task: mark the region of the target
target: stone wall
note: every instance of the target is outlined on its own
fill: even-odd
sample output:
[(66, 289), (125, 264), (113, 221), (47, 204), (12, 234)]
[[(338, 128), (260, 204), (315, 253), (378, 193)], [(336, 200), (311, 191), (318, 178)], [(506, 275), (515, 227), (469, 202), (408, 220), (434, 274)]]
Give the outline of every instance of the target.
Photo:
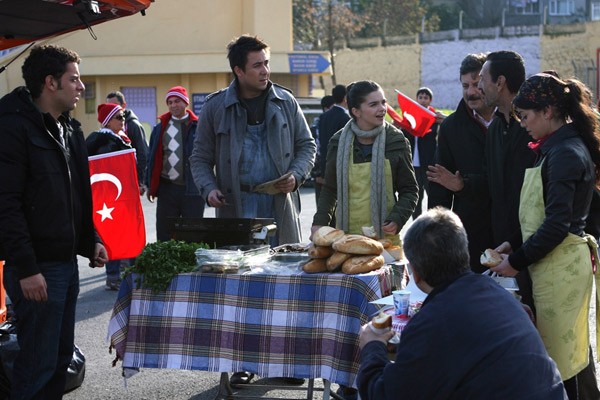
[[(390, 102), (396, 107), (394, 88), (399, 90), (413, 97), (420, 86), (428, 86), (434, 91), (433, 107), (454, 109), (461, 97), (461, 88), (458, 80), (460, 62), (468, 53), (504, 50), (513, 50), (518, 52), (524, 57), (527, 76), (548, 69), (554, 69), (564, 76), (577, 76), (596, 93), (596, 52), (600, 45), (600, 21), (560, 29), (544, 27), (544, 34), (539, 34), (541, 28), (515, 32), (517, 36), (467, 40), (447, 40), (443, 41), (363, 48), (346, 48), (337, 52), (336, 59), (337, 82), (347, 84), (356, 80), (371, 79), (377, 82), (383, 87)], [(325, 77), (325, 93), (331, 93), (331, 79)]]

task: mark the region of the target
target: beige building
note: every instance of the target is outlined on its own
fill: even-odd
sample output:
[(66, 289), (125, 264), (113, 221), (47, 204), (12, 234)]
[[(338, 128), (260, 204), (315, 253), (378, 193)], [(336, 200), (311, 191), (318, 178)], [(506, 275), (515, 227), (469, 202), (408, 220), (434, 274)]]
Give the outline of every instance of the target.
[[(325, 66), (329, 60), (328, 52), (294, 52), (292, 30), (292, 0), (157, 0), (146, 12), (146, 16), (136, 15), (94, 26), (93, 31), (98, 39), (94, 40), (86, 29), (48, 40), (77, 51), (82, 58), (80, 68), (86, 88), (85, 99), (81, 100), (73, 114), (81, 121), (86, 135), (97, 128), (96, 106), (104, 101), (109, 92), (119, 90), (125, 94), (127, 104), (148, 128), (155, 124), (157, 116), (167, 111), (164, 96), (170, 87), (180, 84), (187, 88), (191, 101), (190, 108), (199, 111), (206, 95), (227, 86), (233, 78), (226, 55), (226, 45), (231, 39), (245, 33), (262, 37), (271, 46), (271, 80), (291, 89), (296, 96), (312, 96), (312, 73), (323, 69), (322, 73), (330, 74), (330, 68)], [(0, 94), (4, 94), (23, 83), (21, 76), (22, 59), (15, 62), (0, 78)], [(0, 60), (0, 66), (13, 56), (14, 52)]]

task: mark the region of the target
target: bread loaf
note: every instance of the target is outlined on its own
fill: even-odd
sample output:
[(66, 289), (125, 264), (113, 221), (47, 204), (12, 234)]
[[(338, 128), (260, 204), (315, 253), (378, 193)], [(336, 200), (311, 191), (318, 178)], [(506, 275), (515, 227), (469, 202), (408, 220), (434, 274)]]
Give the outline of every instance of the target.
[(383, 244), (379, 242), (361, 235), (346, 235), (334, 242), (332, 246), (334, 250), (343, 252), (345, 253), (363, 255), (380, 255), (384, 249)]
[(335, 251), (327, 260), (326, 264), (328, 272), (329, 271), (333, 271), (340, 268), (344, 262), (352, 256), (351, 254)]
[(378, 269), (386, 263), (382, 255), (366, 255), (364, 256), (354, 256), (345, 261), (342, 266), (342, 272), (351, 275), (369, 272)]
[(312, 259), (305, 264), (303, 266), (303, 271), (307, 273), (314, 273), (325, 272), (327, 271), (326, 264), (326, 259), (321, 258), (319, 259)]
[(334, 251), (331, 246), (310, 246), (308, 250), (308, 253), (309, 257), (314, 259), (327, 258), (331, 256), (334, 252)]
[(500, 254), (496, 250), (490, 249), (489, 248), (484, 251), (480, 258), (480, 264), (489, 268), (494, 267), (498, 265), (502, 262), (502, 258)]
[(335, 241), (344, 236), (344, 231), (340, 230), (327, 226), (323, 226), (317, 230), (313, 235), (313, 239), (312, 240), (315, 245), (320, 246), (331, 246)]
[(384, 249), (387, 249), (393, 245), (392, 241), (389, 239), (384, 239), (378, 239), (378, 241), (383, 245)]

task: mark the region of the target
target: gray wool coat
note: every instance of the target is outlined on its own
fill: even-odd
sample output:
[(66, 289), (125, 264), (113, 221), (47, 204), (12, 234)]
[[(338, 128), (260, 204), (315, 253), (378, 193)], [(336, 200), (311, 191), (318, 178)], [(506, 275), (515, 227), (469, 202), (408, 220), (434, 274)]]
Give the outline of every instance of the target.
[[(238, 98), (235, 80), (228, 87), (210, 96), (201, 111), (192, 154), (190, 160), (192, 175), (201, 195), (206, 199), (211, 191), (218, 189), (225, 195), (229, 204), (216, 210), (216, 218), (236, 218), (242, 215), (241, 210), (239, 171), (238, 167), (247, 126), (247, 115)], [(275, 195), (275, 217), (280, 244), (301, 242), (300, 215), (300, 197), (297, 190), (309, 175), (314, 164), (316, 145), (304, 116), (297, 102), (290, 92), (278, 85), (270, 85), (265, 112), (268, 140), (268, 149), (280, 176), (292, 171), (298, 185), (292, 193)]]

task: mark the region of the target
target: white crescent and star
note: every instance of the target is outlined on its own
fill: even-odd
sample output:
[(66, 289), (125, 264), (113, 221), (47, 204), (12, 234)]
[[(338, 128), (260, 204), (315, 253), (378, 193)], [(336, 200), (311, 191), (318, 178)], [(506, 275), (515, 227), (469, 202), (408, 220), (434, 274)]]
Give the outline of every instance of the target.
[[(107, 181), (113, 183), (117, 189), (117, 195), (115, 199), (116, 200), (119, 198), (122, 191), (122, 185), (119, 179), (115, 176), (111, 174), (105, 173), (99, 173), (97, 174), (93, 174), (90, 178), (90, 184), (92, 185), (98, 182)], [(102, 223), (106, 218), (113, 220), (111, 213), (114, 209), (114, 207), (111, 208), (107, 207), (106, 203), (103, 203), (103, 209), (95, 211), (102, 216), (101, 221)]]

